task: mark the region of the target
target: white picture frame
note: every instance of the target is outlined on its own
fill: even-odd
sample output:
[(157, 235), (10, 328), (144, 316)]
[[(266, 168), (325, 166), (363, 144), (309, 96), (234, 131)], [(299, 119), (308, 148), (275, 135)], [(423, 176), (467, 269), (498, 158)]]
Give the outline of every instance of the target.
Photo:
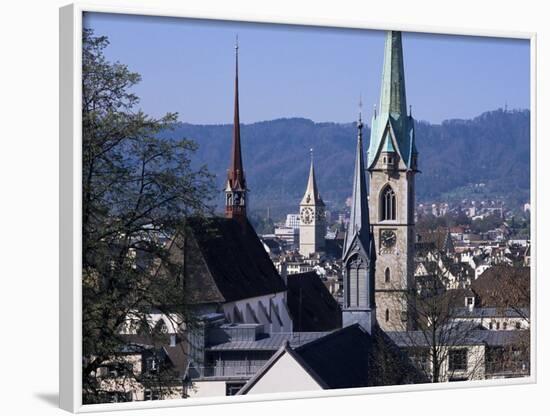
[[(101, 411), (172, 407), (270, 400), (370, 394), (377, 393), (448, 389), (535, 383), (537, 379), (536, 370), (537, 366), (536, 335), (537, 331), (536, 302), (537, 215), (536, 176), (537, 163), (536, 156), (536, 34), (527, 32), (487, 31), (482, 29), (473, 31), (451, 28), (417, 26), (413, 24), (396, 26), (379, 22), (359, 21), (342, 21), (335, 19), (315, 20), (249, 14), (209, 13), (201, 14), (180, 9), (163, 8), (159, 5), (151, 8), (128, 6), (112, 6), (76, 3), (61, 8), (59, 13), (60, 25), (60, 187), (60, 340), (60, 407), (68, 411), (78, 413)], [(532, 213), (531, 232), (532, 249), (531, 284), (531, 375), (524, 378), (488, 381), (471, 381), (460, 386), (446, 384), (375, 387), (306, 393), (291, 393), (250, 396), (187, 399), (109, 404), (83, 405), (81, 401), (81, 277), (81, 222), (79, 216), (81, 209), (81, 86), (82, 15), (86, 12), (112, 13), (269, 23), (291, 24), (362, 29), (398, 29), (403, 31), (529, 39), (531, 51), (531, 209)]]

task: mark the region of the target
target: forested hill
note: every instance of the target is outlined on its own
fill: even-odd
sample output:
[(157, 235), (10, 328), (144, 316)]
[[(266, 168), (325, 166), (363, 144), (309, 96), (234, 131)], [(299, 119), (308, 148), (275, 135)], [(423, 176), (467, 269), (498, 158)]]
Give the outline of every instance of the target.
[[(448, 120), (440, 124), (416, 122), (416, 142), (419, 153), (419, 167), (422, 173), (417, 176), (417, 201), (440, 201), (452, 199), (473, 198), (477, 196), (502, 197), (512, 204), (524, 203), (529, 199), (530, 163), (530, 114), (528, 110), (514, 111), (495, 110), (469, 120)], [(250, 192), (249, 196), (251, 209), (265, 211), (270, 207), (272, 215), (277, 216), (287, 212), (295, 212), (305, 189), (309, 166), (309, 149), (313, 147), (317, 180), (322, 197), (330, 208), (342, 207), (350, 193), (357, 133), (355, 124), (317, 123), (301, 118), (291, 118), (253, 123), (241, 127), (244, 166)], [(216, 174), (221, 203), (221, 196), (229, 160), (232, 125), (195, 125), (180, 123), (175, 130), (166, 134), (173, 137), (184, 137), (195, 140), (200, 147), (194, 158), (197, 164), (206, 164), (211, 172)], [(371, 131), (366, 127), (363, 135), (367, 143)]]

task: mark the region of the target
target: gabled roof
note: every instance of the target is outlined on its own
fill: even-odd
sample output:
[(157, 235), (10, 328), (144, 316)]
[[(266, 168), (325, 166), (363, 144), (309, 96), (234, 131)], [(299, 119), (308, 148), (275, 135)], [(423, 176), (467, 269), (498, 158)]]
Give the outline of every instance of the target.
[(342, 312), (338, 303), (330, 293), (322, 281), (316, 273), (310, 272), (288, 275), (287, 280), (287, 304), (293, 320), (293, 329), (296, 331), (327, 331), (341, 328), (342, 324)]
[(380, 328), (376, 327), (372, 336), (363, 330), (357, 323), (330, 333), (320, 338), (295, 348), (287, 344), (283, 346), (241, 390), (238, 394), (245, 394), (264, 376), (283, 354), (290, 354), (307, 373), (324, 389), (351, 388), (379, 385), (394, 385), (409, 382), (414, 378), (419, 377), (411, 362), (401, 352), (397, 346)]
[(193, 238), (186, 244), (190, 254), (186, 257), (187, 263), (185, 282), (185, 290), (190, 302), (195, 304), (208, 303), (227, 302), (261, 296), (286, 291), (286, 286), (280, 276), (251, 225), (247, 219), (243, 228), (236, 219), (213, 217), (215, 218), (190, 218), (187, 223)]
[(323, 382), (329, 388), (341, 388), (364, 387), (372, 384), (371, 375), (369, 371), (370, 355), (373, 343), (372, 337), (357, 324), (341, 329), (295, 349), (296, 353)]

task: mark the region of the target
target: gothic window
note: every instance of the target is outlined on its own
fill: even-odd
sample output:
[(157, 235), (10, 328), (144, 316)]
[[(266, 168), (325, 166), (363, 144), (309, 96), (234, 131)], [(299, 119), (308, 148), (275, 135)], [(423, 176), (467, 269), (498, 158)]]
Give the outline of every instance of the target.
[(391, 274), (390, 269), (388, 268), (386, 268), (385, 273), (385, 283), (389, 283), (390, 282)]
[(389, 309), (386, 309), (385, 312), (385, 321), (388, 322), (389, 320)]
[(232, 194), (228, 193), (226, 196), (226, 205), (228, 206), (232, 205)]
[(366, 270), (365, 266), (361, 260), (357, 258), (351, 261), (347, 267), (347, 286), (348, 290), (346, 302), (348, 307), (366, 307), (367, 299), (367, 287)]
[(387, 220), (396, 220), (396, 198), (395, 193), (390, 185), (388, 185), (381, 191), (380, 204), (380, 218), (382, 221)]

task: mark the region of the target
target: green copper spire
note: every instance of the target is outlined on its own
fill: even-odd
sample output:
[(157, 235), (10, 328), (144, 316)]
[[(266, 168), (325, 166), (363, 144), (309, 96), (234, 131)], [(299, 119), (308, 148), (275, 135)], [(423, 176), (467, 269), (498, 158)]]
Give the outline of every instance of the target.
[(414, 122), (411, 115), (407, 115), (407, 109), (402, 38), (401, 32), (389, 31), (386, 36), (380, 101), (379, 108), (375, 112), (372, 120), (371, 137), (368, 153), (367, 168), (371, 168), (380, 152), (397, 152), (408, 169), (414, 169), (416, 150), (414, 142)]
[(402, 116), (406, 116), (406, 100), (403, 55), (401, 32), (390, 31), (387, 35), (385, 43), (384, 62), (382, 77), (382, 83), (380, 103), (380, 115), (387, 114), (391, 114), (396, 119)]

